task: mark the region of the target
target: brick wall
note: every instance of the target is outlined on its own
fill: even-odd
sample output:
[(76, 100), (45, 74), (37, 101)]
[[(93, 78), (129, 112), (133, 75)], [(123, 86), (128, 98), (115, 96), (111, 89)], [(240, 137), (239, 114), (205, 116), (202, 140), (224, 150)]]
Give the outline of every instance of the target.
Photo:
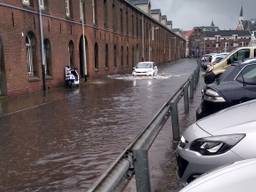
[[(96, 0), (96, 12), (97, 24), (93, 25), (93, 11), (92, 0), (85, 0), (85, 22), (86, 56), (88, 76), (89, 79), (97, 78), (116, 73), (131, 73), (132, 68), (135, 63), (142, 60), (154, 60), (155, 62), (162, 63), (174, 60), (184, 56), (185, 52), (185, 41), (154, 20), (124, 1), (112, 0), (107, 0), (104, 8), (104, 0)], [(42, 88), (41, 54), (40, 49), (40, 32), (37, 0), (32, 0), (32, 6), (24, 6), (21, 0), (2, 0), (0, 3), (0, 36), (3, 48), (4, 56), (4, 69), (6, 89), (5, 95), (10, 95), (39, 90)], [(47, 87), (63, 86), (64, 67), (69, 63), (69, 57), (68, 45), (72, 41), (74, 45), (74, 64), (81, 74), (80, 60), (81, 50), (82, 28), (80, 17), (80, 6), (79, 1), (72, 1), (71, 8), (72, 17), (68, 19), (65, 15), (65, 7), (64, 0), (48, 0), (48, 4), (47, 11), (43, 11), (43, 24), (44, 38), (49, 40), (51, 53), (51, 76), (47, 78)], [(35, 57), (37, 73), (36, 77), (31, 78), (28, 74), (27, 64), (26, 37), (29, 33), (34, 34), (35, 40)], [(96, 42), (98, 46), (98, 68), (95, 68), (95, 46)], [(106, 43), (108, 46), (108, 67), (105, 66), (105, 57)], [(114, 44), (117, 48), (117, 66), (114, 66)], [(123, 47), (123, 65), (121, 65), (121, 47)], [(123, 16), (122, 17), (123, 30), (121, 33), (121, 8)], [(105, 15), (104, 10), (107, 10), (108, 19), (104, 20)], [(113, 5), (115, 5), (116, 15), (113, 15)], [(113, 31), (113, 24), (117, 25), (117, 30)], [(103, 23), (107, 21), (107, 26)]]

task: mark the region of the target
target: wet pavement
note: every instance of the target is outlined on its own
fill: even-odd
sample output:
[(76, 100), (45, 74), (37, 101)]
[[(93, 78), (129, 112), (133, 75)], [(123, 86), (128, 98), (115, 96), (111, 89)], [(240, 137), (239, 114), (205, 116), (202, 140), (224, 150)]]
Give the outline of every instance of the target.
[[(196, 67), (196, 60), (181, 60), (176, 63), (159, 66), (159, 75), (155, 78), (134, 78), (129, 75), (117, 75), (95, 81), (90, 81), (76, 90), (67, 90), (61, 89), (50, 91), (47, 97), (42, 97), (39, 93), (0, 100), (0, 191), (69, 191), (86, 191), (110, 165), (124, 149), (147, 124), (162, 105), (186, 80)], [(177, 187), (169, 185), (168, 180), (175, 182), (173, 171), (170, 171), (173, 176), (166, 172), (169, 160), (173, 158), (171, 143), (170, 121), (159, 136), (150, 153), (150, 164), (152, 168), (152, 183), (154, 191), (163, 191)], [(182, 117), (184, 122), (190, 123), (194, 121), (194, 115), (192, 112), (190, 117)], [(168, 179), (165, 185), (158, 186), (164, 179)]]

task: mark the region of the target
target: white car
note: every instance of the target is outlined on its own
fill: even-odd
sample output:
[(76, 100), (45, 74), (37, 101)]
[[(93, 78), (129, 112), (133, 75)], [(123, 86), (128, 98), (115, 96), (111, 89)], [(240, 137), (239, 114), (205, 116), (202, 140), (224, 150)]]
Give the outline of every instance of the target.
[(149, 62), (141, 62), (137, 63), (135, 67), (133, 69), (132, 75), (135, 76), (156, 76), (158, 71), (157, 67), (154, 62), (153, 62), (147, 61)]
[(251, 100), (251, 101), (240, 104), (223, 110), (198, 121), (185, 130), (177, 147), (177, 152), (178, 174), (182, 183), (188, 183), (202, 174), (203, 174), (218, 167), (230, 164), (234, 162), (252, 158), (256, 158), (256, 151), (254, 146), (256, 146), (256, 117), (255, 113), (256, 109), (256, 100)]
[(256, 171), (256, 159), (251, 159), (249, 160), (245, 160), (234, 163), (225, 167), (220, 168), (215, 170), (200, 177), (188, 185), (179, 192), (244, 192), (255, 192)]

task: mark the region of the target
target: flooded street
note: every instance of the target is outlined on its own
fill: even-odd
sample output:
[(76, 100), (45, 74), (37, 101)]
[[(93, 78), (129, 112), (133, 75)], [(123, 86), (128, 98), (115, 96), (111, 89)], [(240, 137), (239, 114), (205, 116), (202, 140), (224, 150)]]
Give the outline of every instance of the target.
[(0, 112), (0, 191), (37, 191), (53, 191), (74, 192), (86, 191), (109, 166), (124, 149), (147, 124), (162, 105), (188, 78), (196, 66), (196, 60), (182, 60), (174, 64), (159, 66), (159, 75), (154, 78), (134, 78), (130, 75), (116, 75), (100, 80), (88, 82), (77, 90), (61, 90), (47, 98), (30, 100), (24, 96), (2, 102)]

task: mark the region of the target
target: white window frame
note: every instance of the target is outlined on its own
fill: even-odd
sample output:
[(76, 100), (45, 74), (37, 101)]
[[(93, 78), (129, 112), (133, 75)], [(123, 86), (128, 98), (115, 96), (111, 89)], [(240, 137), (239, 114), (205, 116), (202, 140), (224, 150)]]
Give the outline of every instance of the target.
[(31, 39), (28, 35), (27, 37), (28, 41), (28, 43), (26, 43), (27, 57), (28, 74), (30, 76), (34, 76), (34, 72), (33, 59), (33, 51)]
[(22, 3), (25, 5), (30, 6), (31, 4), (30, 0), (22, 0)]
[(44, 0), (39, 0), (39, 6), (41, 10), (45, 10), (45, 4)]
[(71, 17), (70, 4), (70, 0), (65, 0), (65, 12), (66, 16), (70, 18)]

